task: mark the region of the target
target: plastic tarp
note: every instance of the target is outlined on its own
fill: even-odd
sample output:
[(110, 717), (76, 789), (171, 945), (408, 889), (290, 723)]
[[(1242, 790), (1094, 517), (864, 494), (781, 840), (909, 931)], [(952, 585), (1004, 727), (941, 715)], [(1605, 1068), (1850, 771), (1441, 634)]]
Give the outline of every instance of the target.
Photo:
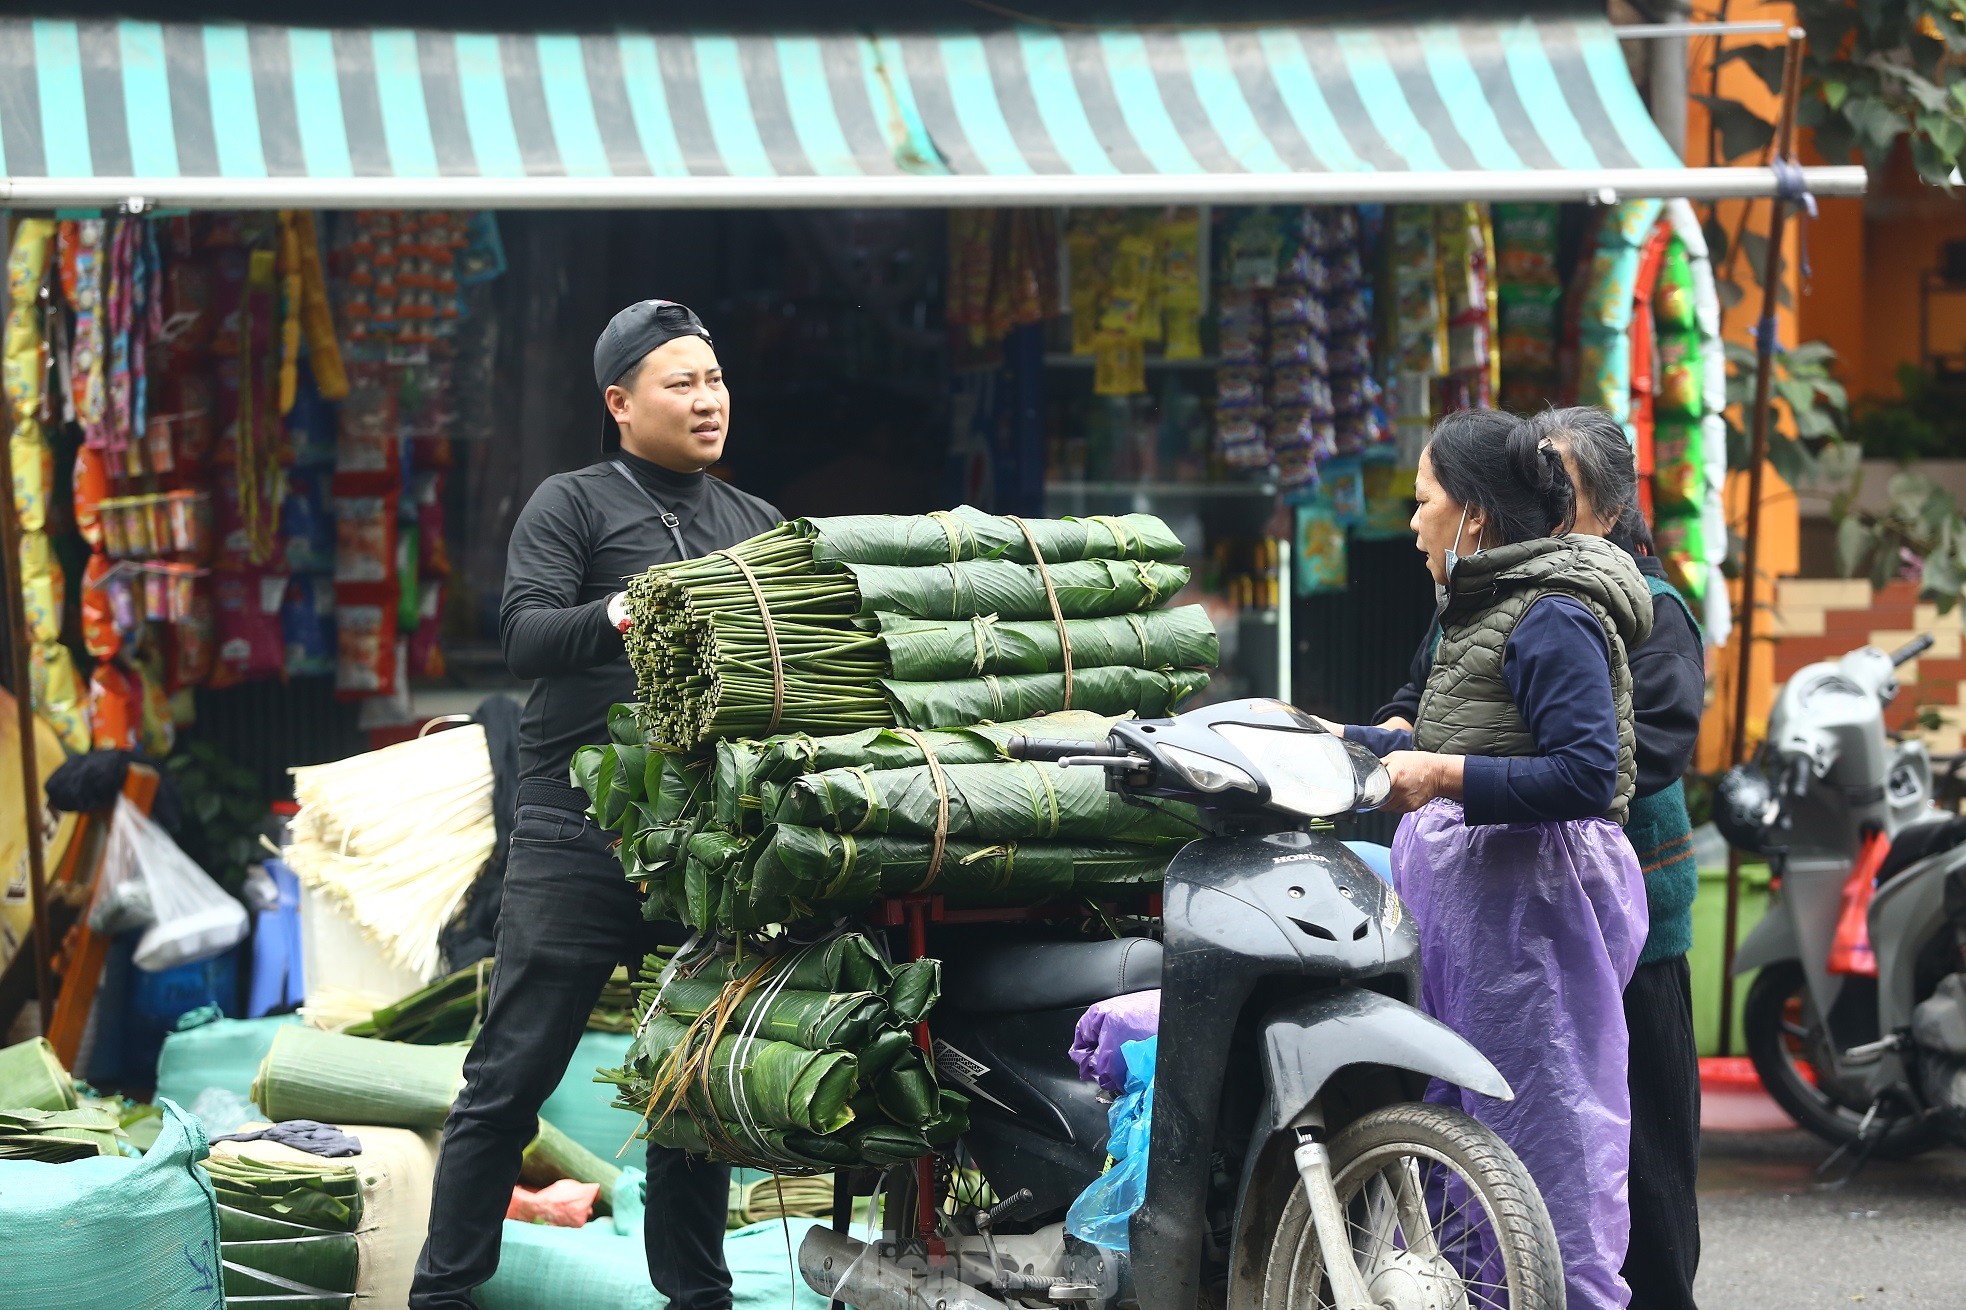
[(209, 1151), (205, 1134), (193, 1117), (165, 1098), (162, 1128), (150, 1151), (140, 1159), (109, 1155), (59, 1165), (0, 1160), (0, 1306), (75, 1310), (224, 1310), (215, 1191), (197, 1164)]
[(1609, 820), (1469, 826), (1457, 802), (1437, 799), (1402, 820), (1393, 849), (1395, 885), (1420, 931), (1423, 1008), (1479, 1048), (1510, 1083), (1516, 1099), (1501, 1102), (1436, 1081), (1428, 1099), (1460, 1108), (1496, 1131), (1525, 1163), (1545, 1196), (1563, 1254), (1569, 1305), (1575, 1310), (1615, 1310), (1629, 1295), (1621, 1275), (1630, 1220), (1626, 1196), (1630, 1112), (1623, 991), (1637, 965), (1648, 927), (1643, 875), (1620, 826)]
[(991, 515), (968, 505), (920, 516), (865, 515), (820, 517), (797, 520), (794, 528), (813, 539), (813, 558), (818, 564), (865, 563), (905, 566), (923, 566), (982, 558), (1002, 558), (1022, 563), (1033, 563), (1029, 540), (1035, 540), (1047, 563), (1101, 558), (1180, 561), (1185, 547), (1161, 519), (1147, 514), (1054, 519), (1026, 519), (1022, 527), (1011, 517)]
[[(665, 1300), (650, 1284), (643, 1231), (642, 1174), (631, 1169), (614, 1190), (614, 1215), (574, 1229), (505, 1221), (498, 1272), (473, 1293), (480, 1310), (634, 1310), (662, 1310)], [(758, 1223), (726, 1234), (724, 1256), (732, 1275), (734, 1310), (825, 1310), (826, 1301), (795, 1275), (787, 1250), (795, 1251), (813, 1220)]]

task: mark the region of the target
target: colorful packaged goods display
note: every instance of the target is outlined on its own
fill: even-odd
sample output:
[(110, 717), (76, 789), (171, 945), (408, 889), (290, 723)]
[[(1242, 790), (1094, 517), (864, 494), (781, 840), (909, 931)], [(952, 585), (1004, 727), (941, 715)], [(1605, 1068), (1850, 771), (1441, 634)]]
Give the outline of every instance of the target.
[(1064, 243), (1069, 267), (1070, 352), (1094, 359), (1094, 395), (1112, 397), (1146, 394), (1146, 363), (1150, 353), (1163, 360), (1197, 360), (1202, 354), (1200, 319), (1202, 310), (1201, 215), (1190, 207), (1161, 210), (1073, 210), (1068, 215)]
[[(34, 635), (37, 703), (74, 750), (114, 746), (164, 753), (193, 706), (185, 691), (268, 678), (330, 675), (337, 671), (336, 582), (345, 535), (366, 548), (372, 536), (338, 531), (337, 497), (368, 492), (406, 499), (412, 533), (443, 533), (438, 471), (447, 464), (443, 374), (429, 368), (458, 312), (456, 267), (496, 273), (495, 233), (479, 220), (451, 214), (349, 216), (350, 244), (386, 244), (390, 281), (363, 286), (362, 310), (337, 327), (324, 235), (310, 212), (160, 217), (20, 221), (10, 253), (5, 382), (14, 425), (15, 502), (23, 525), (22, 576)], [(380, 468), (387, 486), (343, 486), (341, 412), (358, 380), (366, 391), (400, 389), (416, 396), (397, 429), (361, 431), (393, 452)], [(418, 637), (418, 670), (442, 669), (436, 639), (446, 552), (439, 544), (413, 552), (413, 586), (388, 593)], [(72, 532), (81, 549), (77, 651), (61, 644), (66, 583), (54, 542)], [(72, 467), (71, 494), (54, 504), (57, 462)], [(348, 451), (349, 464), (370, 471), (370, 451)], [(402, 662), (392, 644), (386, 672), (393, 677)], [(396, 685), (377, 677), (371, 692)]]
[(1639, 461), (1642, 500), (1652, 524), (1656, 550), (1673, 583), (1689, 600), (1699, 604), (1709, 640), (1722, 641), (1731, 625), (1726, 588), (1717, 571), (1725, 554), (1726, 526), (1721, 500), (1726, 468), (1725, 429), (1726, 379), (1719, 304), (1703, 232), (1690, 205), (1680, 201), (1632, 201), (1611, 209), (1603, 220), (1579, 300), (1577, 400), (1602, 406), (1625, 423)]
[(1499, 407), (1517, 413), (1531, 413), (1547, 404), (1559, 389), (1557, 346), (1561, 333), (1562, 282), (1558, 269), (1558, 207), (1554, 203), (1495, 204), (1492, 217), (1496, 244), (1496, 269), (1501, 377)]
[(1337, 455), (1357, 455), (1382, 440), (1386, 429), (1374, 365), (1373, 330), (1376, 319), (1369, 255), (1373, 232), (1368, 212), (1352, 207), (1309, 207), (1284, 211), (1261, 208), (1227, 221), (1218, 320), (1220, 363), (1216, 378), (1217, 455), (1225, 467), (1242, 470), (1275, 469), (1281, 487), (1292, 497), (1316, 489), (1323, 464)]

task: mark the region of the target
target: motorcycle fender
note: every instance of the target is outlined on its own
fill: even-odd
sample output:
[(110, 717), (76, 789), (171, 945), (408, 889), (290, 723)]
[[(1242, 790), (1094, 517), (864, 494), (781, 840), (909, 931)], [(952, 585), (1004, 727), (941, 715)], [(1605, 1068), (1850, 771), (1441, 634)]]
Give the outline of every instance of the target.
[(1773, 907), (1738, 945), (1733, 964), (1732, 974), (1739, 976), (1779, 962), (1803, 959), (1803, 953), (1792, 915), (1782, 907)]
[(1513, 1100), (1513, 1092), (1501, 1074), (1480, 1051), (1448, 1027), (1411, 1006), (1369, 990), (1348, 987), (1296, 997), (1279, 1005), (1264, 1018), (1263, 1031), (1265, 1073), (1273, 1119), (1261, 1129), (1268, 1134), (1284, 1131), (1316, 1100), (1331, 1077), (1347, 1066), (1368, 1065), (1397, 1069), (1452, 1083), (1493, 1099)]
[(1414, 1008), (1371, 990), (1346, 988), (1293, 998), (1267, 1014), (1263, 1026), (1266, 1093), (1242, 1163), (1229, 1268), (1228, 1310), (1259, 1310), (1263, 1269), (1282, 1200), (1297, 1178), (1288, 1129), (1344, 1070), (1370, 1066), (1419, 1076), (1405, 1085), (1405, 1094), (1419, 1096), (1426, 1078), (1437, 1077), (1499, 1100), (1514, 1097), (1508, 1083), (1480, 1051), (1442, 1024)]

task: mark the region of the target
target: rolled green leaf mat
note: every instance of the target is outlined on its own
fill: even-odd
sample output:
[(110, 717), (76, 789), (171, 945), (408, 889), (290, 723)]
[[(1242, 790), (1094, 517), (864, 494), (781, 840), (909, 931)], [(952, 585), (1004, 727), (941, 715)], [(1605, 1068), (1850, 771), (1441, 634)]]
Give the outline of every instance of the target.
[(410, 1045), (323, 1032), (301, 1025), (280, 1027), (252, 1085), (252, 1100), (273, 1121), (307, 1118), (328, 1122), (425, 1129), (441, 1127), (462, 1084), (463, 1047)]

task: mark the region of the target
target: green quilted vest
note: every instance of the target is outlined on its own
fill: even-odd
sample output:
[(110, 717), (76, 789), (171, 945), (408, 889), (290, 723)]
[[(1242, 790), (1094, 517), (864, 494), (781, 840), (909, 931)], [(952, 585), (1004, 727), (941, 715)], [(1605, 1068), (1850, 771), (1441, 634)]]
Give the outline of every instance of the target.
[(1484, 550), (1460, 560), (1452, 577), (1450, 598), (1441, 619), (1441, 640), (1417, 713), (1414, 741), (1417, 750), (1450, 754), (1521, 757), (1539, 754), (1529, 729), (1514, 704), (1503, 673), (1504, 649), (1516, 623), (1536, 600), (1549, 595), (1566, 595), (1583, 603), (1603, 626), (1609, 648), (1614, 702), (1619, 722), (1618, 788), (1607, 816), (1623, 824), (1634, 792), (1636, 772), (1628, 650), (1650, 636), (1653, 602), (1642, 576), (1625, 551), (1598, 537), (1569, 536), (1542, 539)]
[[(1626, 830), (1645, 877), (1650, 929), (1639, 963), (1644, 965), (1685, 955), (1692, 945), (1692, 910), (1698, 889), (1698, 870), (1682, 780), (1632, 802)], [(1700, 627), (1678, 591), (1665, 579), (1646, 577), (1648, 588), (1656, 602), (1676, 604), (1684, 610), (1697, 633)]]

